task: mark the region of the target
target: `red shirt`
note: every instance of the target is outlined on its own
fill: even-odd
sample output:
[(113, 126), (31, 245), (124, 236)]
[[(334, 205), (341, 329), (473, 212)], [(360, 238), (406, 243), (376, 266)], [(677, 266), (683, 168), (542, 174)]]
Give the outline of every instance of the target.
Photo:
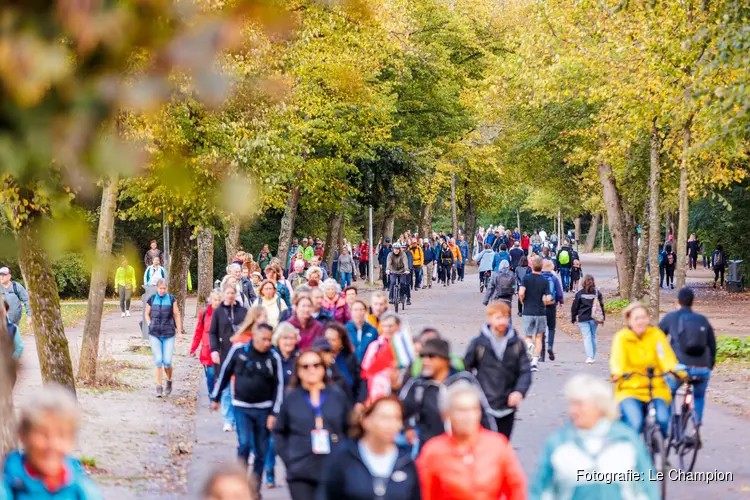
[(521, 240), (521, 248), (525, 250), (528, 250), (530, 246), (530, 238), (527, 236), (523, 236)]
[(40, 474), (30, 465), (24, 460), (24, 470), (31, 478), (40, 480), (49, 493), (55, 493), (59, 491), (70, 482), (70, 474), (66, 467), (63, 465), (59, 473), (56, 477), (46, 478), (42, 478)]

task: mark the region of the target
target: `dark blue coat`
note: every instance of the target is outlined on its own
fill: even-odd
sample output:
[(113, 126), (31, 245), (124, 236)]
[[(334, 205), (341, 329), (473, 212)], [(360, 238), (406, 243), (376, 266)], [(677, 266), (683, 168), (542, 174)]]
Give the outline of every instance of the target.
[(161, 297), (158, 293), (149, 298), (148, 303), (151, 307), (150, 318), (151, 316), (151, 322), (149, 326), (149, 335), (161, 338), (167, 338), (174, 337), (176, 333), (176, 329), (175, 320), (173, 312), (173, 305), (176, 300), (173, 294), (166, 294)]
[(325, 462), (321, 481), (318, 489), (317, 500), (376, 500), (384, 497), (390, 500), (419, 500), (421, 496), (419, 480), (415, 463), (411, 459), (409, 452), (401, 451), (397, 460), (390, 478), (385, 485), (385, 494), (376, 495), (374, 489), (374, 480), (360, 455), (357, 442), (349, 441), (333, 453)]
[(390, 254), (392, 250), (392, 246), (388, 246), (384, 245), (379, 249), (378, 256), (378, 261), (381, 266), (385, 266), (387, 262), (388, 255)]

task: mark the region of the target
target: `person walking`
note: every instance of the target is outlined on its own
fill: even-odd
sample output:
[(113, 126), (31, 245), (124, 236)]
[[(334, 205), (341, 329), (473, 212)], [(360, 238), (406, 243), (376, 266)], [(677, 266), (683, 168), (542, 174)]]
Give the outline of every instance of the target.
[(22, 317), (24, 307), (27, 315), (26, 321), (27, 325), (32, 324), (28, 293), (25, 287), (16, 281), (12, 280), (11, 271), (7, 266), (0, 268), (0, 290), (6, 303), (9, 305), (8, 318), (13, 324), (18, 325)]
[(242, 466), (247, 466), (251, 450), (255, 451), (253, 474), (258, 490), (260, 489), (269, 444), (270, 432), (275, 427), (276, 417), (280, 411), (284, 393), (282, 361), (278, 353), (271, 349), (273, 328), (265, 322), (254, 328), (251, 342), (247, 344), (237, 344), (233, 346), (221, 368), (217, 386), (212, 394), (212, 409), (217, 410), (224, 390), (228, 388), (233, 379), (232, 403), (236, 422), (238, 441), (238, 457)]
[(514, 273), (509, 269), (510, 265), (506, 260), (501, 260), (499, 266), (499, 271), (493, 275), (485, 292), (483, 301), (483, 305), (487, 305), (491, 302), (500, 301), (505, 302), (510, 308), (513, 296), (515, 293), (516, 277)]
[(318, 493), (317, 500), (374, 500), (378, 499), (399, 500), (421, 500), (421, 494), (417, 469), (408, 452), (397, 447), (395, 441), (401, 429), (403, 418), (401, 403), (395, 396), (387, 396), (376, 401), (366, 409), (350, 431), (351, 441), (346, 441), (325, 463)]
[(646, 500), (656, 500), (660, 498), (657, 482), (648, 480), (636, 481), (586, 481), (578, 479), (581, 469), (598, 471), (606, 468), (608, 473), (625, 477), (639, 472), (641, 478), (649, 478), (653, 465), (644, 442), (638, 434), (618, 420), (618, 410), (609, 385), (599, 377), (588, 374), (579, 374), (570, 379), (565, 385), (564, 391), (568, 404), (569, 422), (547, 439), (530, 490), (529, 499), (535, 500), (600, 499), (625, 500), (635, 498)]
[(149, 248), (146, 252), (144, 256), (144, 264), (146, 268), (153, 263), (153, 259), (157, 256), (160, 260), (160, 262), (163, 262), (163, 255), (162, 250), (158, 249), (158, 245), (156, 240), (151, 240)]
[(548, 281), (541, 275), (543, 264), (542, 257), (535, 256), (532, 263), (532, 272), (525, 276), (519, 289), (519, 298), (523, 304), (523, 325), (529, 357), (531, 358), (531, 371), (538, 371), (538, 363), (543, 347), (543, 338), (547, 329), (546, 304), (553, 302), (549, 289)]
[(475, 260), (479, 266), (478, 273), (480, 284), (484, 282), (485, 276), (490, 275), (494, 268), (494, 262), (496, 260), (496, 253), (492, 249), (490, 245), (485, 245), (483, 250), (478, 253), (475, 257)]
[(151, 263), (144, 272), (143, 286), (144, 292), (142, 296), (143, 306), (143, 317), (141, 322), (142, 332), (144, 339), (148, 340), (148, 326), (145, 315), (147, 301), (156, 293), (156, 288), (158, 280), (166, 280), (166, 271), (160, 264), (160, 257), (153, 257)]
[[(550, 304), (545, 304), (545, 310), (547, 321), (546, 348), (550, 361), (555, 361), (554, 346), (554, 342), (556, 330), (557, 316), (557, 309), (564, 304), (564, 295), (562, 285), (560, 281), (554, 272), (554, 263), (550, 260), (543, 260), (542, 276), (548, 281), (550, 295), (552, 300)], [(542, 352), (542, 360), (544, 360), (544, 349)]]
[(446, 241), (442, 241), (439, 252), (438, 265), (438, 282), (442, 282), (444, 287), (448, 286), (451, 277), (451, 273), (454, 263), (454, 255)]
[(517, 334), (511, 324), (511, 309), (505, 302), (495, 302), (487, 307), (487, 323), (481, 328), (479, 336), (471, 340), (464, 359), (465, 369), (474, 375), (486, 397), (489, 408), (487, 410), (488, 418), (494, 418), (497, 430), (509, 439), (514, 425), (515, 413), (523, 400), (531, 385), (531, 370), (522, 339)]
[(280, 318), (282, 313), (287, 310), (286, 303), (282, 301), (278, 294), (276, 286), (270, 280), (264, 280), (259, 287), (259, 297), (255, 303), (266, 311), (267, 318), (266, 322), (272, 326), (275, 329), (280, 322)]
[[(699, 426), (702, 421), (705, 404), (705, 396), (711, 373), (715, 365), (717, 348), (714, 331), (706, 316), (693, 312), (694, 292), (688, 288), (683, 288), (678, 292), (677, 301), (678, 310), (668, 313), (660, 322), (659, 327), (669, 338), (671, 346), (679, 362), (686, 367), (686, 372), (692, 380), (694, 403)], [(682, 382), (673, 378), (668, 378), (673, 397)]]
[(220, 290), (213, 290), (208, 297), (207, 304), (199, 313), (195, 331), (189, 354), (193, 358), (198, 348), (201, 348), (199, 360), (204, 369), (204, 373), (206, 380), (209, 398), (214, 389), (216, 373), (213, 360), (211, 359), (210, 338), (210, 329), (213, 313), (221, 304), (222, 299)]
[(362, 379), (360, 362), (355, 354), (345, 327), (338, 322), (329, 322), (325, 328), (325, 337), (316, 341), (318, 351), (323, 353), (327, 368), (327, 376), (335, 384), (348, 396), (350, 402), (356, 409), (360, 410), (364, 408), (363, 404), (367, 398), (367, 383)]
[(697, 270), (697, 261), (700, 248), (700, 243), (697, 239), (695, 233), (692, 233), (689, 238), (687, 244), (686, 255), (688, 262), (688, 268), (691, 270)]
[(676, 264), (677, 257), (671, 245), (667, 244), (664, 251), (665, 274), (666, 276), (666, 287), (669, 288), (674, 289), (674, 275)]
[(331, 319), (343, 324), (350, 321), (351, 317), (348, 304), (345, 297), (341, 295), (341, 290), (338, 283), (332, 279), (328, 279), (323, 284), (323, 298), (321, 307), (326, 310)]
[(590, 364), (595, 363), (597, 342), (596, 337), (598, 327), (606, 321), (606, 314), (603, 305), (604, 303), (602, 294), (597, 289), (593, 275), (585, 275), (581, 288), (576, 294), (571, 309), (571, 321), (573, 324), (578, 323), (579, 329), (583, 338), (584, 348), (586, 356), (585, 363)]
[(417, 239), (413, 239), (409, 248), (409, 251), (412, 255), (412, 275), (411, 280), (414, 290), (419, 290), (422, 286), (423, 269), (425, 257), (423, 248)]
[(460, 281), (464, 281), (465, 271), (465, 266), (469, 256), (469, 249), (468, 242), (466, 242), (463, 234), (459, 234), (458, 237), (457, 246), (460, 252), (461, 258), (460, 264), (457, 268)]
[[(528, 258), (522, 255), (520, 259), (514, 269), (514, 273), (516, 277), (516, 281), (517, 291), (522, 286), (523, 280), (527, 274), (531, 273), (531, 269), (528, 264)], [(523, 310), (523, 303), (519, 294), (517, 301), (518, 316), (522, 316)]]
[(453, 265), (450, 274), (451, 283), (455, 283), (457, 278), (459, 275), (459, 268), (463, 267), (463, 260), (461, 252), (456, 242), (456, 238), (449, 238), (448, 246), (452, 253), (453, 259)]
[(394, 292), (394, 288), (399, 285), (406, 295), (407, 305), (411, 305), (411, 287), (407, 286), (411, 279), (410, 269), (408, 261), (407, 252), (403, 251), (400, 244), (398, 243), (393, 245), (393, 250), (388, 256), (386, 266), (386, 273), (389, 278), (389, 302), (393, 304)]
[(724, 288), (724, 277), (727, 264), (727, 257), (722, 245), (720, 243), (712, 253), (711, 258), (711, 267), (714, 272), (714, 277), (713, 288), (716, 288), (716, 283), (720, 278), (720, 288)]
[(420, 284), (421, 289), (429, 288), (431, 289), (433, 279), (434, 267), (436, 264), (435, 248), (430, 244), (430, 239), (425, 238), (422, 244), (422, 248), (424, 260), (423, 266), (422, 281)]
[(515, 241), (510, 251), (509, 250), (509, 254), (511, 261), (511, 269), (515, 270), (520, 264), (522, 258), (526, 256), (523, 250), (521, 249), (519, 241)]
[(3, 314), (0, 314), (0, 321), (5, 322), (9, 339), (10, 339), (13, 344), (12, 360), (18, 361), (23, 353), (24, 347), (19, 328), (16, 324), (12, 323), (8, 315), (10, 307), (8, 302), (4, 302), (4, 309), (0, 311), (5, 314), (3, 319)]
[(313, 304), (312, 299), (308, 296), (300, 298), (296, 303), (293, 316), (287, 321), (293, 326), (298, 329), (300, 334), (299, 349), (306, 349), (310, 347), (313, 341), (317, 338), (323, 337), (323, 324), (313, 318)]
[(562, 282), (562, 287), (565, 292), (569, 292), (571, 284), (570, 280), (571, 274), (571, 270), (573, 263), (577, 256), (571, 245), (570, 240), (565, 239), (557, 255), (557, 260), (559, 268), (560, 277)]
[(352, 277), (355, 271), (356, 267), (355, 263), (346, 246), (343, 246), (338, 260), (339, 284), (342, 289), (352, 284)]
[(118, 291), (121, 311), (121, 317), (130, 316), (130, 307), (132, 294), (137, 285), (134, 268), (128, 264), (127, 258), (123, 256), (121, 261), (121, 265), (116, 270), (114, 282), (114, 288)]
[(527, 496), (525, 475), (512, 447), (505, 436), (489, 431), (481, 426), (482, 412), (480, 391), (468, 381), (458, 381), (448, 389), (444, 399), (444, 406), (451, 431), (430, 440), (423, 448), (417, 461), (422, 500), (495, 500), (502, 498), (509, 500), (525, 500)]
[(381, 277), (384, 291), (388, 288), (388, 281), (386, 273), (387, 259), (392, 250), (391, 245), (391, 238), (386, 236), (384, 243), (380, 247), (378, 251), (378, 263), (380, 267)]
[(296, 378), (285, 398), (274, 429), (274, 437), (276, 449), (286, 467), (287, 480), (292, 500), (307, 500), (314, 499), (318, 485), (321, 479), (325, 459), (345, 443), (348, 430), (348, 418), (351, 407), (342, 391), (327, 381), (324, 361), (320, 353), (308, 350), (302, 352), (296, 360), (295, 369)]
[(369, 269), (370, 251), (369, 244), (365, 240), (361, 240), (358, 248), (359, 258), (359, 270), (360, 278), (364, 280), (370, 279), (369, 273)]
[(393, 387), (393, 376), (396, 369), (394, 356), (393, 338), (401, 328), (401, 319), (394, 312), (385, 312), (381, 318), (380, 325), (380, 333), (377, 339), (369, 344), (361, 363), (362, 377), (367, 383), (368, 389), (369, 403), (383, 396), (391, 394)]
[(271, 262), (273, 256), (270, 251), (268, 244), (264, 244), (261, 251), (259, 252), (258, 259), (258, 264), (262, 273), (264, 273), (266, 268)]
[(378, 339), (378, 332), (377, 328), (366, 321), (367, 317), (367, 306), (363, 301), (357, 300), (351, 306), (351, 321), (347, 322), (345, 326), (351, 342), (353, 350), (358, 360), (361, 362), (369, 344)]
[[(149, 341), (155, 368), (156, 396), (160, 398), (164, 395), (168, 396), (172, 393), (173, 387), (172, 375), (173, 371), (172, 364), (174, 352), (176, 332), (182, 332), (181, 316), (175, 296), (167, 293), (166, 279), (159, 279), (156, 284), (157, 292), (147, 301), (145, 315), (149, 333)], [(162, 385), (163, 377), (162, 370), (166, 375), (166, 389)]]

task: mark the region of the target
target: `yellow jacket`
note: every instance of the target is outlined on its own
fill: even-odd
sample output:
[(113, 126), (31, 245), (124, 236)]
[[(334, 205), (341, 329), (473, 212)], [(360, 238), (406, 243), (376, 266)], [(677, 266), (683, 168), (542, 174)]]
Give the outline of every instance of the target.
[(136, 282), (135, 271), (133, 266), (128, 265), (126, 269), (121, 266), (118, 266), (115, 276), (114, 285), (115, 290), (118, 290), (120, 286), (130, 287), (135, 289), (137, 285)]
[(422, 266), (424, 263), (424, 253), (421, 247), (416, 246), (414, 247), (410, 247), (409, 249), (413, 256), (413, 266)]
[[(640, 338), (630, 328), (623, 328), (615, 334), (610, 355), (610, 370), (613, 377), (619, 377), (627, 373), (636, 372), (645, 374), (648, 367), (654, 367), (656, 375), (674, 370), (678, 361), (664, 333), (657, 327), (649, 326)], [(628, 379), (617, 382), (615, 388), (615, 398), (619, 402), (627, 398), (634, 398), (643, 402), (649, 402), (648, 379), (644, 376), (634, 375)], [(655, 378), (653, 382), (653, 394), (654, 398), (662, 399), (669, 404), (671, 400), (671, 391), (664, 378)]]

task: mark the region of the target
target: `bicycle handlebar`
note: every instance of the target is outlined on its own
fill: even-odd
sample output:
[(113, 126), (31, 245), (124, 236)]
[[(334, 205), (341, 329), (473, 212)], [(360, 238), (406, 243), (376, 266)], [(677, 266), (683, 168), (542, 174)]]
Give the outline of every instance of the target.
[(634, 376), (639, 376), (650, 379), (663, 378), (669, 375), (674, 376), (681, 380), (687, 378), (674, 371), (668, 371), (660, 374), (656, 374), (651, 366), (650, 368), (647, 373), (637, 372), (632, 372), (624, 373), (618, 377), (614, 376), (612, 378), (613, 382), (617, 382), (625, 380), (628, 380)]

